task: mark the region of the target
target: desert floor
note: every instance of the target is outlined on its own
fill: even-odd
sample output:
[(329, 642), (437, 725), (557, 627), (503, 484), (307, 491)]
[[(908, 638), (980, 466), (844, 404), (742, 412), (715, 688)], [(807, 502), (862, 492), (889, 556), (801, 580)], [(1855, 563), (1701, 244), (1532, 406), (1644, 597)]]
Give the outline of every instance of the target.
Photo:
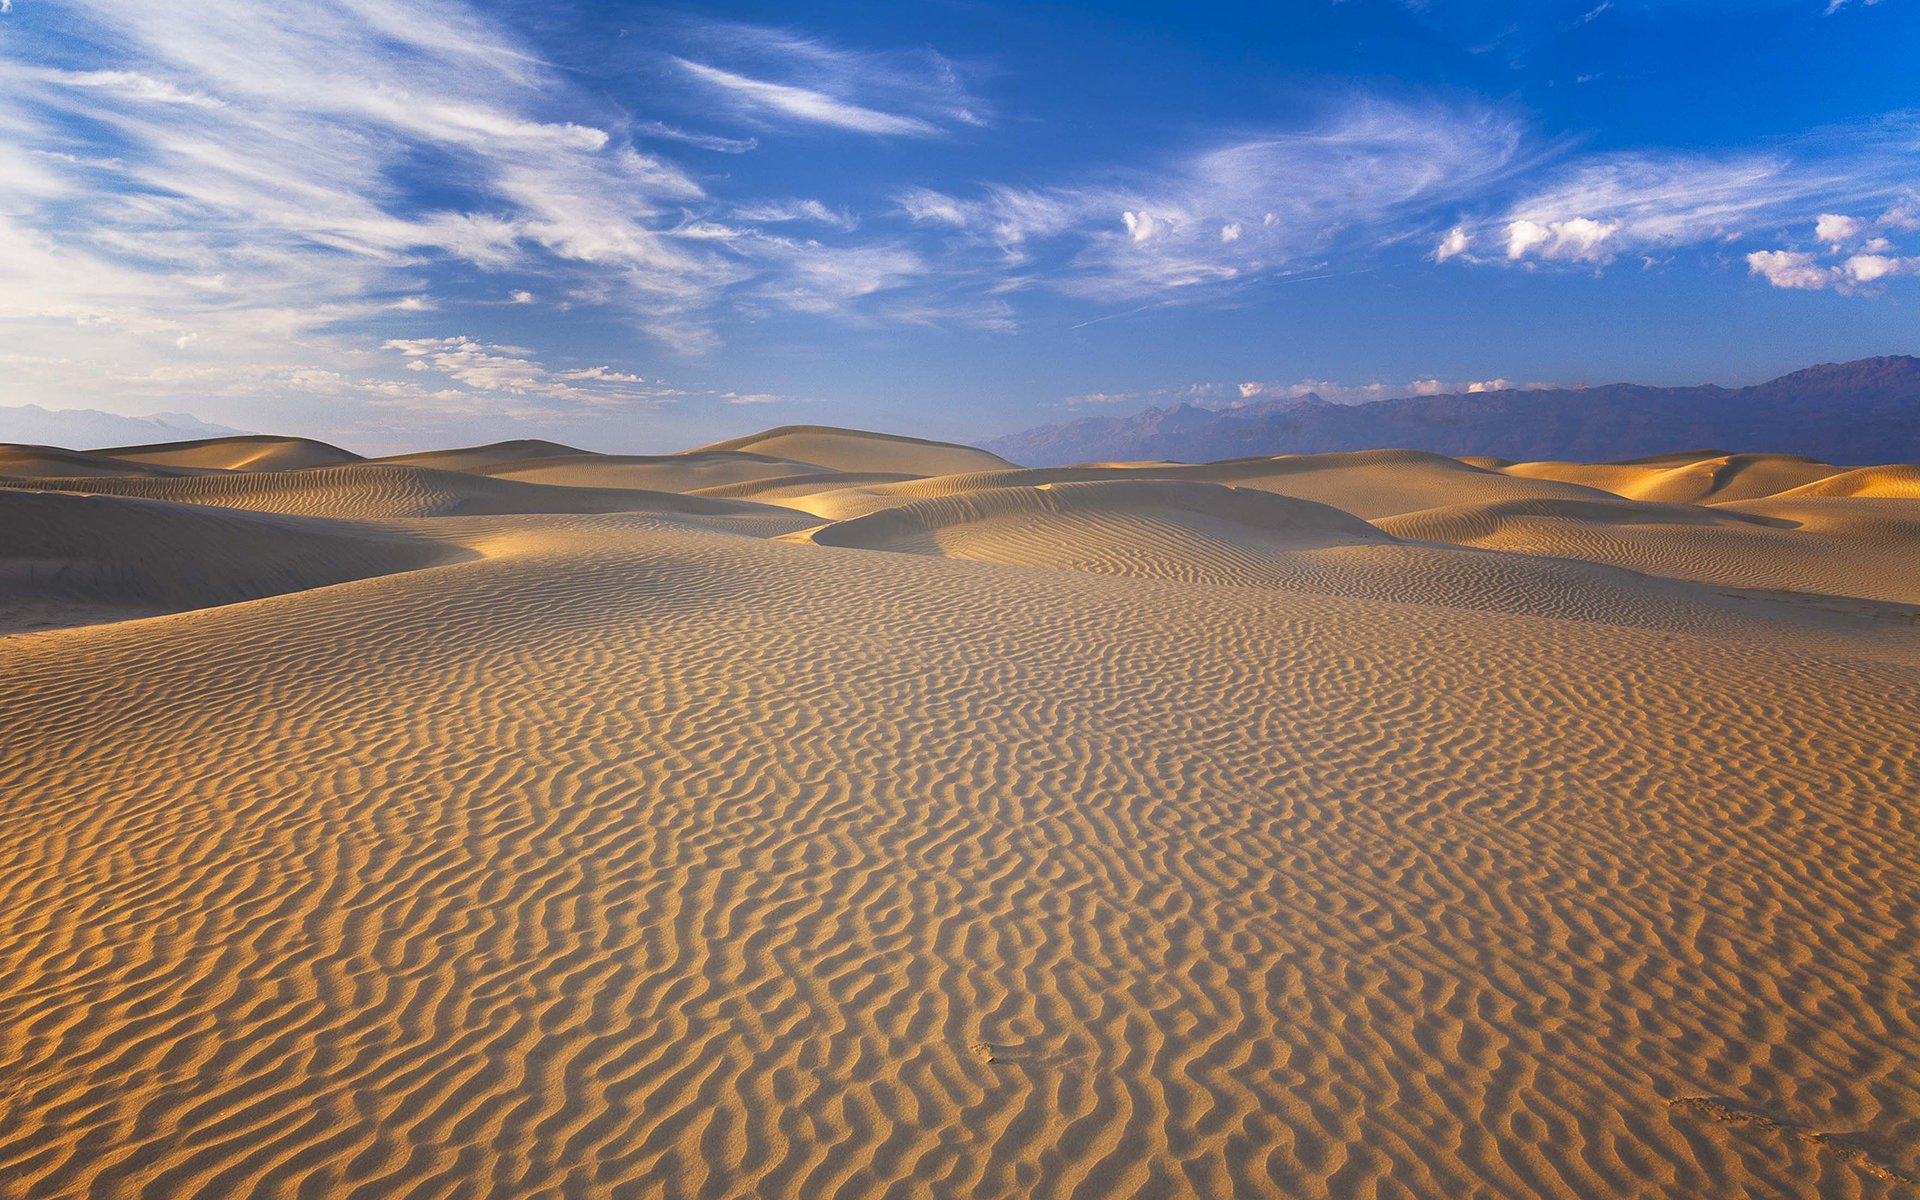
[(1399, 452), (1023, 471), (970, 448), (802, 426), (677, 455), (621, 458), (531, 442), (370, 461), (299, 439), (249, 438), (101, 451), (0, 451), (0, 1197), (1255, 1196), (1920, 1196), (1920, 470), (1702, 452), (1625, 464), (1510, 463)]

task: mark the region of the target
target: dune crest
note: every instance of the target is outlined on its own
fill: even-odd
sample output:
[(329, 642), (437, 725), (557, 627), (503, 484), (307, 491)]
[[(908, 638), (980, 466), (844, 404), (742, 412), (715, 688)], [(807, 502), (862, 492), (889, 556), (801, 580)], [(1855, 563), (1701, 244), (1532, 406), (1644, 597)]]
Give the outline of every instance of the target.
[(145, 445), (107, 448), (90, 451), (93, 455), (144, 465), (230, 471), (275, 471), (337, 465), (362, 461), (360, 456), (335, 446), (309, 439), (258, 435), (239, 435)]

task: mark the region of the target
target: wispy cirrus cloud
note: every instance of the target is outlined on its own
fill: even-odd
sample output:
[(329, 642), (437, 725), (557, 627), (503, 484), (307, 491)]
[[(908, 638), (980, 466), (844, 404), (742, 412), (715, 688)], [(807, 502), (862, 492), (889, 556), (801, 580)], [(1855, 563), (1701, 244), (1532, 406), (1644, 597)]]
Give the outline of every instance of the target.
[(743, 116), (772, 124), (815, 126), (879, 136), (931, 137), (957, 127), (986, 125), (984, 104), (969, 91), (956, 64), (932, 50), (886, 53), (853, 51), (791, 32), (730, 22), (700, 21), (683, 25), (702, 48), (698, 54), (668, 56), (678, 70)]
[[(1317, 125), (1232, 139), (1155, 171), (1137, 168), (1094, 182), (1038, 187), (990, 186), (966, 196), (913, 187), (896, 195), (901, 212), (919, 224), (950, 229), (960, 245), (990, 252), (981, 263), (1024, 285), (1035, 283), (1104, 302), (1206, 295), (1209, 288), (1277, 278), (1313, 265), (1330, 253), (1393, 240), (1434, 206), (1460, 200), (1490, 186), (1514, 166), (1523, 146), (1520, 122), (1489, 107), (1396, 103), (1359, 96)], [(1060, 255), (1043, 274), (1035, 266), (1050, 253)]]
[[(836, 238), (853, 233), (859, 218), (811, 199), (721, 200), (690, 170), (633, 140), (735, 155), (754, 150), (758, 141), (639, 121), (579, 92), (503, 25), (454, 0), (356, 0), (311, 7), (210, 0), (182, 11), (128, 0), (77, 0), (9, 15), (9, 58), (0, 64), (0, 319), (51, 349), (37, 375), (9, 381), (35, 396), (73, 391), (83, 363), (89, 396), (154, 398), (184, 386), (205, 398), (264, 392), (263, 399), (364, 394), (439, 402), (459, 399), (424, 388), (418, 372), (383, 378), (392, 356), (375, 350), (441, 307), (435, 281), (477, 271), (512, 276), (487, 293), (530, 306), (538, 295), (609, 310), (673, 349), (696, 354), (719, 345), (718, 323), (738, 305), (838, 317), (912, 281), (919, 260), (887, 238), (837, 249), (777, 232), (804, 222)], [(941, 76), (937, 57), (868, 55), (731, 25), (722, 41), (821, 69), (823, 84), (897, 99), (928, 121), (950, 119), (964, 92)], [(540, 392), (545, 400), (593, 403), (596, 390)], [(525, 398), (493, 372), (496, 396)], [(908, 80), (914, 62), (932, 82)]]
[[(1602, 269), (1623, 256), (1642, 259), (1690, 247), (1719, 249), (1784, 235), (1775, 232), (1802, 226), (1833, 250), (1868, 230), (1893, 229), (1903, 208), (1896, 202), (1920, 175), (1920, 116), (1898, 112), (1860, 127), (1821, 130), (1770, 149), (1734, 154), (1646, 151), (1581, 156), (1552, 166), (1502, 209), (1457, 223), (1436, 238), (1431, 256), (1437, 262)], [(1868, 259), (1828, 275), (1812, 272), (1807, 251), (1748, 251), (1751, 272), (1785, 287), (1807, 288), (1816, 277), (1847, 290), (1907, 271)], [(1878, 222), (1832, 210), (1860, 205), (1891, 206)]]

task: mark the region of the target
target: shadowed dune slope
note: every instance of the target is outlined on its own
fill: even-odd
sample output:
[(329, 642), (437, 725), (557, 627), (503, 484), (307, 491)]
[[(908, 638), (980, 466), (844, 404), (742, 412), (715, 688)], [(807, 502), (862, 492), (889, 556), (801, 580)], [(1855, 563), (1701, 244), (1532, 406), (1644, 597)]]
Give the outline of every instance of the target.
[(235, 471), (274, 471), (338, 465), (363, 461), (359, 455), (325, 443), (302, 438), (252, 435), (243, 435), (147, 445), (104, 448), (87, 452), (93, 455), (146, 465)]
[[(1744, 642), (1533, 617), (754, 540), (612, 516), (535, 515), (446, 521), (502, 531), (488, 557), (155, 621), (29, 634), (0, 642), (0, 1077), (0, 1180), (28, 1196), (1314, 1197), (1901, 1197), (1920, 1174), (1920, 825), (1920, 672), (1809, 647), (1791, 636)], [(1299, 554), (1390, 552), (1386, 542)]]
[(841, 471), (864, 472), (875, 471), (927, 476), (1001, 469), (1014, 466), (998, 456), (971, 446), (825, 426), (795, 425), (776, 428), (750, 435), (701, 447), (686, 453), (699, 454), (720, 451), (740, 451), (801, 462)]
[(221, 605), (449, 562), (467, 556), (457, 548), (389, 531), (286, 517), (219, 511), (143, 499), (0, 489), (0, 630), (12, 631), (117, 620)]
[(383, 519), (490, 514), (664, 512), (694, 516), (767, 515), (786, 518), (780, 509), (744, 502), (632, 490), (555, 487), (417, 467), (366, 463), (333, 468), (164, 479), (125, 478), (45, 479), (7, 485), (130, 496), (294, 515), (356, 519)]
[(74, 451), (58, 447), (21, 444), (0, 444), (0, 479), (78, 478), (96, 476), (135, 475), (165, 477), (202, 473), (196, 470), (134, 463), (90, 453)]
[(572, 456), (597, 457), (590, 452), (553, 442), (535, 439), (518, 439), (476, 446), (430, 451), (382, 457), (371, 461), (397, 465), (422, 467), (439, 470), (485, 472), (535, 459)]
[(1328, 506), (1214, 484), (1185, 481), (1129, 480), (994, 488), (912, 503), (816, 529), (804, 537), (819, 545), (973, 557), (968, 548), (990, 549), (986, 561), (1000, 561), (999, 548), (1028, 538), (1070, 554), (1075, 533), (1081, 529), (1100, 540), (1149, 539), (1175, 549), (1191, 546), (1200, 553), (1255, 547), (1278, 551), (1383, 542), (1389, 539), (1371, 524)]
[(781, 504), (805, 511), (801, 503), (806, 497), (858, 487), (911, 481), (924, 477), (896, 472), (850, 472), (828, 471), (778, 476), (698, 489), (697, 494), (723, 498), (746, 499), (764, 503)]
[(1703, 507), (1625, 501), (1530, 501), (1454, 506), (1382, 520), (1379, 526), (1399, 537), (1610, 564), (1650, 575), (1733, 587), (1855, 597), (1909, 604), (1920, 603), (1920, 514), (1901, 502), (1876, 508), (1869, 502), (1811, 500), (1796, 504), (1783, 498)]
[(1604, 490), (1626, 498), (1660, 503), (1696, 504), (1755, 499), (1785, 492), (1841, 473), (1843, 469), (1805, 457), (1779, 454), (1711, 454), (1699, 458), (1663, 456), (1654, 460), (1597, 464), (1546, 462), (1505, 464), (1498, 469), (1512, 476), (1536, 479), (1551, 479)]
[(712, 451), (653, 456), (585, 455), (536, 459), (485, 470), (491, 477), (562, 486), (641, 489), (684, 493), (764, 479), (810, 475), (825, 476), (836, 474), (828, 468), (756, 454), (730, 451)]

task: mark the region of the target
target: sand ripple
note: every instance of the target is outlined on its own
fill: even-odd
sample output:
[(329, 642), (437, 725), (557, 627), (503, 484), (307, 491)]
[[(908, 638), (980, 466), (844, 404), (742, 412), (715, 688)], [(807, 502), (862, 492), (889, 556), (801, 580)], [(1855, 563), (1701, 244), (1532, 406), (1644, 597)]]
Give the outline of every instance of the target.
[[(1906, 1195), (1920, 1164), (1920, 854), (1911, 802), (1919, 791), (1920, 679), (1910, 665), (1828, 653), (1785, 638), (1750, 643), (1541, 616), (761, 541), (642, 517), (493, 516), (448, 527), (486, 557), (182, 616), (0, 640), (0, 1193), (39, 1196), (1584, 1196)], [(1670, 1101), (1700, 1096), (1845, 1145), (1774, 1136)]]

